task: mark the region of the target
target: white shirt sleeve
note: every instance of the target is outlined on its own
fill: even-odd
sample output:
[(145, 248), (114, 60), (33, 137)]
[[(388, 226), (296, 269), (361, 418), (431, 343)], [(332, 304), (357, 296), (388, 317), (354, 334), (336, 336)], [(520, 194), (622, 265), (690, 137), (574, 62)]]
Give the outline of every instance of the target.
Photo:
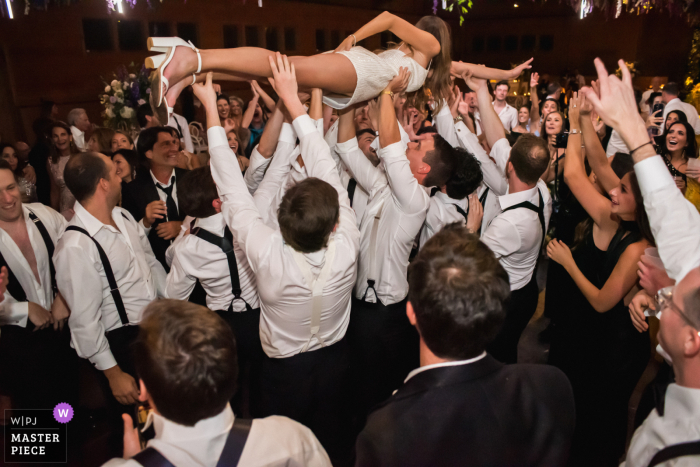
[(700, 266), (700, 214), (693, 204), (686, 200), (682, 193), (677, 187), (660, 155), (641, 161), (634, 166), (638, 181), (644, 200), (644, 204), (661, 259), (671, 279), (679, 281), (691, 270)]
[(426, 211), (429, 204), (429, 197), (425, 190), (418, 182), (410, 169), (409, 161), (406, 156), (406, 150), (402, 142), (397, 142), (379, 150), (378, 155), (384, 163), (387, 180), (392, 192), (393, 198), (401, 211), (408, 215)]
[(80, 358), (87, 358), (100, 372), (118, 365), (110, 349), (101, 319), (102, 294), (103, 288), (101, 277), (94, 260), (90, 258), (87, 252), (77, 245), (68, 245), (57, 250), (54, 258), (57, 272), (56, 279), (58, 287), (67, 304), (71, 311), (69, 322), (72, 344)]
[(459, 140), (455, 128), (454, 120), (449, 106), (446, 101), (444, 101), (441, 109), (435, 117), (435, 123), (438, 134), (444, 138), (448, 143), (454, 147), (459, 147)]
[(347, 168), (360, 187), (368, 194), (371, 199), (375, 193), (386, 185), (387, 181), (382, 170), (371, 163), (360, 149), (358, 145), (357, 138), (352, 139), (336, 145), (336, 151)]
[(496, 217), (482, 234), (481, 239), (494, 253), (497, 258), (507, 256), (519, 250), (521, 246), (521, 239), (517, 229), (512, 223), (502, 217)]
[(502, 196), (506, 194), (508, 189), (508, 184), (505, 175), (505, 170), (510, 153), (511, 148), (506, 138), (503, 138), (497, 141), (492, 148), (490, 157), (479, 143), (477, 136), (473, 134), (463, 122), (458, 122), (455, 127), (461, 146), (474, 155), (479, 162), (481, 167), (485, 184), (498, 196)]
[(270, 164), (271, 158), (265, 158), (258, 152), (258, 146), (256, 146), (251, 153), (250, 164), (244, 175), (244, 180), (252, 196), (255, 193), (263, 179), (266, 171)]
[(179, 249), (174, 252), (171, 268), (167, 276), (165, 288), (165, 297), (168, 298), (186, 301), (191, 294), (195, 286), (197, 279), (187, 273), (188, 259), (187, 254), (179, 254)]
[(0, 305), (0, 325), (12, 324), (22, 327), (26, 327), (28, 320), (28, 301), (23, 302), (19, 302), (13, 298), (9, 291), (4, 292), (4, 299)]

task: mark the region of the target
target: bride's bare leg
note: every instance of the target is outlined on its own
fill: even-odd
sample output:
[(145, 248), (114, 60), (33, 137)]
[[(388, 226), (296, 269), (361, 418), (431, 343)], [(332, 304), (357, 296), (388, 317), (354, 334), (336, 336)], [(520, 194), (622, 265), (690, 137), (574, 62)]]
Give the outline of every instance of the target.
[[(295, 66), (298, 85), (303, 88), (320, 88), (332, 93), (352, 95), (358, 82), (353, 65), (348, 58), (340, 54), (330, 53), (307, 57), (299, 56), (289, 58)], [(260, 78), (272, 77), (269, 61), (270, 56), (275, 57), (275, 52), (260, 48), (244, 47), (231, 49), (222, 49), (200, 50), (202, 61), (202, 72), (216, 71), (239, 76), (248, 76)], [(183, 79), (187, 79), (197, 70), (197, 57), (194, 51), (185, 47), (178, 47), (171, 62), (164, 71), (164, 75), (172, 85)]]

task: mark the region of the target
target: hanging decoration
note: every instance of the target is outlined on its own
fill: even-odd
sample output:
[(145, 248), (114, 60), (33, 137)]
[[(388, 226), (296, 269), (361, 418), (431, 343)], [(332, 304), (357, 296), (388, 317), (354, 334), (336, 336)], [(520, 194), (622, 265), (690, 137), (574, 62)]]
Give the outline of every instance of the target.
[(139, 68), (132, 62), (128, 68), (123, 65), (118, 68), (111, 80), (103, 79), (104, 89), (99, 95), (100, 102), (104, 107), (102, 114), (104, 118), (104, 126), (116, 130), (120, 130), (128, 132), (138, 128), (138, 123), (136, 119), (136, 108), (148, 102), (150, 95), (151, 71), (143, 65)]

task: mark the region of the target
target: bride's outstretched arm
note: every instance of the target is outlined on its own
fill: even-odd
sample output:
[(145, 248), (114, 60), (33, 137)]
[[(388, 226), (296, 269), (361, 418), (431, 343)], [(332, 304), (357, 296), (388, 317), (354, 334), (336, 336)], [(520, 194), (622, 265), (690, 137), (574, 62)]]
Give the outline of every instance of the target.
[(359, 29), (354, 34), (355, 38), (348, 36), (335, 51), (344, 50), (349, 50), (355, 43), (374, 35), (389, 30), (403, 41), (409, 44), (429, 59), (439, 54), (441, 49), (439, 41), (430, 33), (420, 29), (399, 17), (385, 11)]
[(466, 72), (470, 72), (473, 77), (476, 78), (496, 80), (508, 80), (517, 78), (526, 69), (530, 69), (533, 58), (531, 58), (517, 67), (510, 70), (502, 70), (469, 63), (459, 62), (452, 62), (451, 71), (452, 76), (458, 77), (462, 77)]

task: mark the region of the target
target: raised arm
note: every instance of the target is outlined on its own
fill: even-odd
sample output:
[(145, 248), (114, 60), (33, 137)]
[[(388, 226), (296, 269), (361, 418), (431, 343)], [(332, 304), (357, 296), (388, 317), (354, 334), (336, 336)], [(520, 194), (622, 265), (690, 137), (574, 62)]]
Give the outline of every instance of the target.
[(274, 153), (277, 146), (284, 119), (284, 115), (281, 108), (283, 104), (279, 101), (274, 107), (274, 110), (264, 129), (259, 143), (257, 149), (261, 156), (266, 159), (270, 158)]
[(272, 112), (276, 107), (275, 101), (265, 92), (256, 80), (251, 80), (251, 84), (257, 93), (258, 93), (259, 97), (263, 102), (268, 111)]
[(608, 158), (603, 147), (591, 120), (590, 115), (593, 108), (591, 103), (581, 96), (580, 100), (580, 125), (582, 133), (584, 145), (586, 150), (586, 156), (592, 169), (605, 192), (609, 192), (620, 184), (620, 179), (612, 169)]
[(424, 55), (427, 61), (440, 53), (441, 46), (438, 40), (430, 33), (420, 29), (399, 17), (385, 11), (363, 26), (353, 34), (356, 37), (348, 36), (335, 51), (349, 50), (355, 43), (374, 35), (389, 30), (403, 41), (410, 45), (417, 51)]
[(354, 108), (350, 107), (340, 111), (340, 116), (338, 122), (338, 141), (336, 146), (336, 150), (343, 163), (348, 169), (352, 176), (357, 182), (371, 197), (375, 191), (386, 184), (386, 178), (381, 170), (373, 165), (359, 148), (356, 136), (356, 130), (354, 120)]
[(482, 131), (486, 138), (487, 142), (490, 147), (494, 147), (497, 141), (506, 137), (505, 129), (492, 104), (491, 97), (488, 91), (485, 79), (480, 79), (474, 78), (469, 72), (463, 77), (468, 86), (476, 92), (481, 116), (481, 125)]
[(564, 159), (564, 179), (578, 201), (600, 228), (610, 227), (616, 230), (617, 224), (611, 217), (611, 206), (610, 201), (598, 192), (591, 183), (586, 175), (581, 153), (581, 137), (579, 113), (581, 100), (575, 92), (569, 105), (570, 131), (566, 153), (568, 155)]
[(536, 72), (531, 73), (530, 86), (530, 95), (531, 105), (530, 118), (531, 132), (535, 133), (533, 125), (536, 125), (538, 132), (540, 127), (539, 98), (537, 91), (537, 87), (539, 78), (539, 74)]
[(248, 107), (242, 117), (241, 123), (241, 127), (247, 129), (250, 125), (254, 116), (255, 110), (260, 97), (256, 89), (251, 85), (253, 92), (253, 96), (249, 103)]

